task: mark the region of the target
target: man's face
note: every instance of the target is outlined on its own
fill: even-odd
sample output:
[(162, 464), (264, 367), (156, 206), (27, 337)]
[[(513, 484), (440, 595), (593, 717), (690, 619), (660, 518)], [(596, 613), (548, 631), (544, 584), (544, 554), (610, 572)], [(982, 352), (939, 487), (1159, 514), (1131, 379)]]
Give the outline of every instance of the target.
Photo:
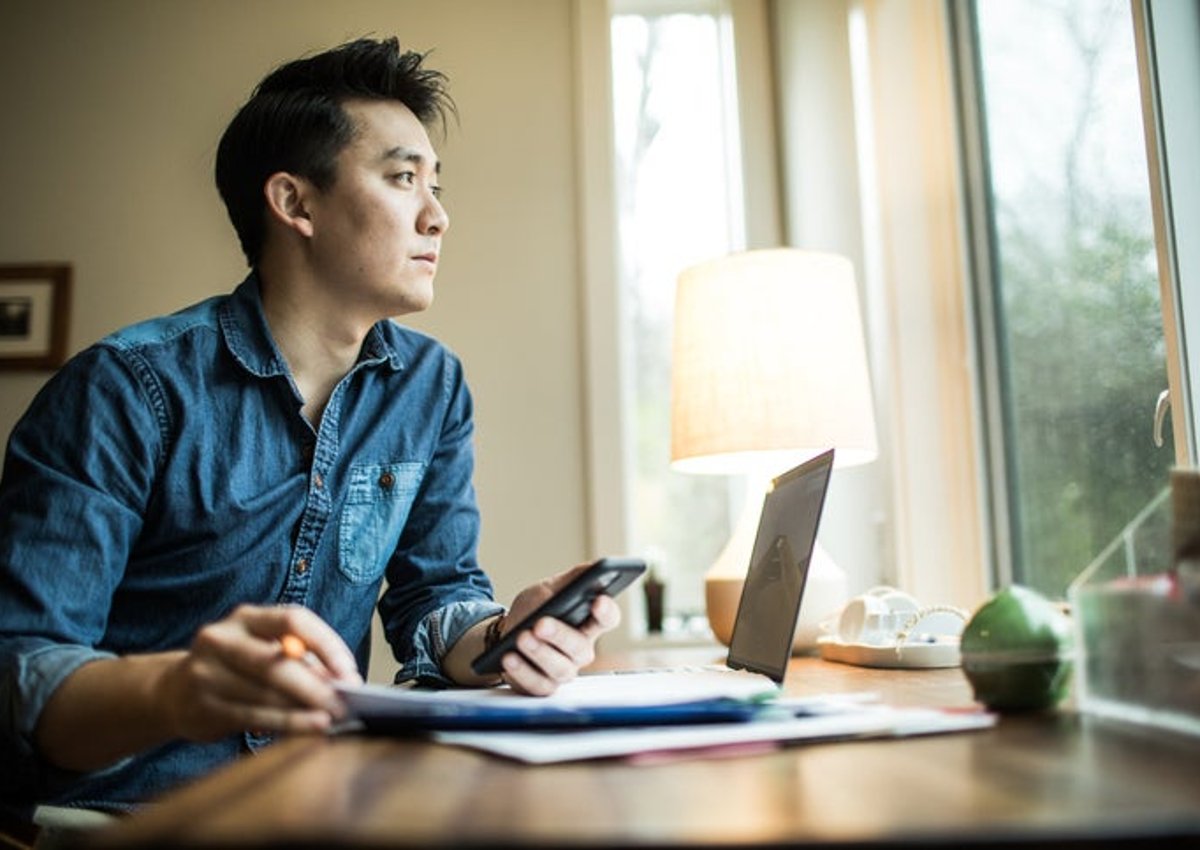
[(350, 101), (343, 107), (357, 128), (355, 138), (337, 155), (335, 180), (330, 188), (312, 195), (308, 209), (312, 219), (311, 260), (320, 278), (335, 292), (348, 310), (362, 310), (371, 320), (424, 310), (431, 304), (441, 239), (450, 222), (438, 199), (438, 162), (425, 128), (407, 107), (392, 101)]

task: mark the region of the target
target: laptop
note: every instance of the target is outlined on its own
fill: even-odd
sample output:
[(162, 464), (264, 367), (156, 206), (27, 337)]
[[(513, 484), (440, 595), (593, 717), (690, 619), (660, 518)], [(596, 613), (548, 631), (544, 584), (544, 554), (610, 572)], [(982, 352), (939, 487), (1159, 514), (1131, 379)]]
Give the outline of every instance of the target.
[(831, 448), (773, 479), (765, 497), (725, 663), (602, 673), (579, 677), (592, 683), (614, 675), (621, 680), (621, 688), (653, 694), (658, 698), (711, 693), (742, 700), (775, 696), (786, 676), (809, 569), (836, 452)]
[(786, 675), (805, 587), (836, 451), (831, 448), (775, 478), (766, 494), (731, 637), (728, 655), (724, 664), (650, 671), (652, 675), (675, 677), (738, 673), (757, 680), (764, 676), (781, 686)]
[(774, 479), (765, 498), (755, 542), (733, 630), (726, 665), (731, 668), (761, 673), (781, 684), (785, 677), (834, 459), (834, 450), (830, 449)]
[(458, 689), (431, 692), (388, 686), (367, 685), (338, 687), (355, 721), (370, 731), (399, 732), (458, 729), (553, 728), (595, 726), (707, 723), (752, 719), (758, 702), (777, 695), (786, 673), (809, 567), (832, 468), (834, 453), (832, 448), (774, 479), (764, 503), (725, 665), (606, 672), (580, 676), (548, 697), (536, 698), (514, 695), (508, 688)]

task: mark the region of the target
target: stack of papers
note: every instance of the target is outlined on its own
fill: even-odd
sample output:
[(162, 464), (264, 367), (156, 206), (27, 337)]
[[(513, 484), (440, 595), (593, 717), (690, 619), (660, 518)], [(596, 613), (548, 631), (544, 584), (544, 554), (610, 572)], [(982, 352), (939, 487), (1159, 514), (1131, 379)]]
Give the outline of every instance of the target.
[(368, 685), (340, 688), (354, 721), (349, 728), (395, 734), (427, 733), (441, 743), (468, 747), (531, 764), (545, 764), (594, 758), (733, 754), (791, 742), (934, 734), (988, 728), (996, 722), (990, 713), (882, 706), (874, 693), (840, 694), (793, 699), (784, 698), (778, 685), (763, 675), (717, 668), (706, 670), (629, 672), (582, 676), (544, 699), (519, 695), (507, 688), (427, 690), (408, 687)]
[(742, 672), (694, 669), (677, 676), (661, 671), (585, 675), (559, 688), (553, 696), (538, 698), (518, 694), (507, 688), (427, 690), (408, 687), (370, 685), (338, 687), (352, 717), (369, 731), (404, 732), (456, 729), (548, 728), (742, 722), (755, 718), (764, 704), (780, 694), (779, 686), (766, 676)]

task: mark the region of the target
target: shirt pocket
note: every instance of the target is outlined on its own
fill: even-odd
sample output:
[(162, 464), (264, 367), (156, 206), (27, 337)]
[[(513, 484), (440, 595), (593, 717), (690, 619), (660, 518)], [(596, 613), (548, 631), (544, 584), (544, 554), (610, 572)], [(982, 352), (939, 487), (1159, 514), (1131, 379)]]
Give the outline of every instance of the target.
[(339, 570), (352, 584), (370, 584), (381, 577), (397, 544), (423, 477), (425, 465), (418, 461), (386, 464), (356, 464), (351, 467), (347, 495), (340, 520), (338, 558)]

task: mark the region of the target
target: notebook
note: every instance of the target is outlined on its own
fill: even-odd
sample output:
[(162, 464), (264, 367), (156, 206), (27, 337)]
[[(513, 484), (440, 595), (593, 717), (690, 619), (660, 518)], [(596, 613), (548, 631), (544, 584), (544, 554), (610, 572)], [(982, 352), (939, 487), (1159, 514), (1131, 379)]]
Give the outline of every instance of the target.
[(535, 698), (514, 694), (508, 687), (433, 691), (393, 686), (369, 685), (338, 687), (355, 722), (370, 731), (395, 732), (465, 729), (546, 728), (713, 723), (753, 719), (761, 703), (778, 695), (786, 671), (835, 452), (831, 449), (774, 479), (764, 504), (725, 665), (606, 673), (580, 676), (549, 697)]

